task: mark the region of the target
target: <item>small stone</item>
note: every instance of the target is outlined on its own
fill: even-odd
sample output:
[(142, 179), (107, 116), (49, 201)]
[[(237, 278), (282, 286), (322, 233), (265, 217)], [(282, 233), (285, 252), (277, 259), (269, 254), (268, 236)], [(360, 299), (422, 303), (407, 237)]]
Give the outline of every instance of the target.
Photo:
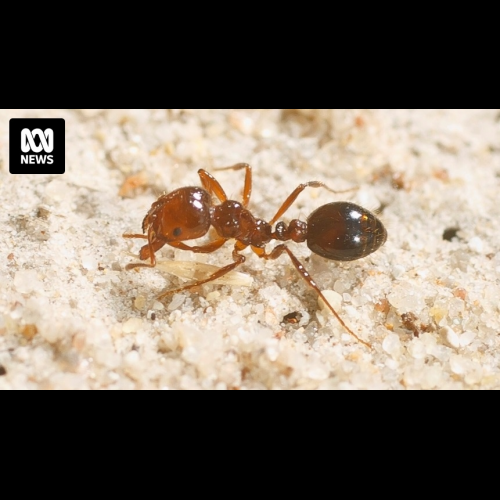
[(132, 350), (125, 355), (124, 359), (125, 363), (129, 366), (133, 366), (138, 364), (140, 359), (140, 356), (138, 352), (134, 350)]
[(456, 348), (460, 347), (460, 341), (459, 336), (455, 333), (453, 329), (448, 326), (445, 326), (439, 330), (439, 333), (448, 344), (453, 347)]
[(476, 336), (476, 334), (475, 333), (471, 331), (467, 331), (460, 336), (459, 342), (461, 347), (464, 347), (468, 345), (473, 341)]
[(209, 301), (217, 301), (220, 296), (220, 292), (219, 292), (215, 290), (211, 292), (209, 292), (206, 296), (206, 300)]
[(130, 318), (124, 323), (123, 324), (122, 329), (123, 333), (134, 333), (136, 332), (142, 327), (143, 323), (142, 319), (138, 318)]
[(174, 294), (172, 300), (168, 306), (167, 305), (167, 309), (170, 313), (171, 312), (179, 308), (184, 302), (186, 298), (186, 295), (181, 293), (176, 293), (178, 294)]
[(36, 325), (32, 324), (26, 324), (21, 330), (21, 334), (28, 340), (32, 340), (38, 332)]
[(396, 264), (396, 265), (393, 266), (392, 271), (394, 278), (397, 278), (404, 274), (406, 270), (405, 267)]
[(344, 281), (339, 279), (335, 281), (334, 285), (334, 289), (337, 293), (341, 294), (347, 291), (348, 289)]
[(385, 362), (385, 366), (391, 370), (395, 370), (397, 369), (399, 365), (398, 361), (395, 360), (391, 358), (388, 358)]
[(484, 249), (484, 244), (481, 238), (479, 237), (474, 237), (469, 241), (468, 245), (470, 249), (478, 253), (483, 253)]
[(81, 264), (83, 268), (89, 271), (94, 271), (97, 269), (98, 263), (97, 259), (92, 255), (88, 254), (83, 254), (82, 257)]
[(441, 307), (437, 306), (433, 306), (430, 310), (429, 313), (436, 323), (438, 323), (446, 316), (448, 311), (445, 309)]
[(46, 219), (44, 220), (48, 219), (49, 215), (50, 215), (50, 211), (44, 207), (40, 206), (37, 210), (36, 215), (38, 218)]
[(193, 364), (198, 364), (201, 354), (202, 354), (200, 350), (195, 346), (188, 346), (183, 349), (182, 354), (182, 358), (187, 362)]
[(457, 374), (458, 375), (463, 375), (468, 369), (469, 362), (462, 356), (458, 355), (454, 355), (450, 357), (450, 367), (453, 373)]
[(139, 295), (135, 298), (134, 303), (134, 307), (139, 310), (141, 310), (145, 307), (146, 301), (146, 297), (141, 295)]
[(53, 344), (57, 342), (65, 335), (67, 327), (66, 323), (59, 322), (43, 321), (39, 326), (39, 333), (42, 338), (49, 343)]
[(408, 347), (408, 351), (411, 356), (415, 359), (424, 359), (426, 355), (426, 349), (424, 344), (420, 339), (414, 338), (410, 343)]
[[(341, 309), (342, 305), (342, 296), (334, 290), (326, 290), (322, 291), (323, 295), (337, 313), (339, 313)], [(318, 299), (318, 304), (321, 310), (331, 311), (320, 296)]]
[(401, 343), (398, 335), (393, 333), (389, 333), (384, 339), (382, 344), (382, 348), (389, 354), (393, 357), (398, 356), (401, 350)]

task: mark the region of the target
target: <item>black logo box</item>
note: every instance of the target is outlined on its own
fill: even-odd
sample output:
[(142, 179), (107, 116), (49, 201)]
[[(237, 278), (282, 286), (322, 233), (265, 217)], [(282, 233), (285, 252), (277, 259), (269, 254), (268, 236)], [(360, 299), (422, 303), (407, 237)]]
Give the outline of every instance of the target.
[[(11, 174), (65, 174), (65, 120), (62, 118), (11, 118), (9, 124), (9, 143), (10, 147), (9, 160), (9, 170)], [(44, 132), (48, 129), (53, 130), (53, 150), (49, 152), (44, 150), (39, 134), (31, 134), (36, 128)], [(35, 144), (37, 149), (41, 149), (41, 151), (31, 151), (30, 144)], [(22, 141), (22, 131), (26, 129), (30, 132), (24, 133)], [(22, 151), (22, 143), (24, 143), (25, 149), (26, 151)], [(43, 141), (48, 142), (44, 136)]]

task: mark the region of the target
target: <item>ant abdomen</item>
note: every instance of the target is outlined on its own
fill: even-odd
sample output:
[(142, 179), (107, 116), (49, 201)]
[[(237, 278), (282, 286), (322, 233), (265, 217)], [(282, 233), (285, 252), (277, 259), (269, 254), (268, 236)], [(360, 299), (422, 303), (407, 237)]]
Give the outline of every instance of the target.
[(386, 241), (387, 233), (382, 223), (373, 213), (358, 205), (348, 202), (334, 202), (322, 206), (313, 212), (307, 220), (307, 244), (311, 251), (328, 259), (342, 261), (350, 261), (365, 257), (378, 249)]

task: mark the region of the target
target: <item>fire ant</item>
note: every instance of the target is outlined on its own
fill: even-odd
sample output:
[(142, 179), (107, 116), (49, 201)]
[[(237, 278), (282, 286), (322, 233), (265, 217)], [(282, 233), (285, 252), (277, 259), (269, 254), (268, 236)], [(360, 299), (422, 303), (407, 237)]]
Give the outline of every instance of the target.
[[(285, 244), (279, 244), (267, 254), (264, 246), (273, 240), (305, 242), (314, 253), (331, 260), (350, 261), (365, 257), (378, 249), (386, 241), (387, 233), (382, 223), (374, 214), (358, 205), (348, 202), (334, 202), (319, 207), (308, 218), (306, 223), (294, 218), (288, 225), (278, 220), (288, 209), (306, 187), (323, 188), (338, 194), (320, 181), (312, 181), (301, 184), (288, 196), (275, 215), (269, 222), (255, 217), (248, 209), (252, 188), (252, 167), (246, 163), (240, 163), (216, 170), (235, 170), (246, 169), (242, 203), (229, 199), (219, 183), (210, 173), (201, 168), (198, 172), (203, 187), (183, 187), (161, 196), (152, 205), (142, 223), (143, 234), (123, 234), (124, 238), (140, 238), (149, 240), (140, 250), (139, 260), (149, 259), (151, 263), (133, 263), (126, 266), (127, 270), (142, 267), (156, 267), (155, 253), (166, 244), (175, 248), (200, 253), (210, 253), (220, 248), (230, 239), (236, 240), (232, 254), (234, 262), (221, 268), (204, 279), (200, 279), (176, 289), (166, 291), (159, 296), (159, 300), (171, 294), (190, 289), (217, 279), (241, 265), (246, 259), (240, 252), (249, 246), (262, 259), (276, 259), (285, 251), (297, 270), (329, 308), (344, 328), (360, 342), (369, 347), (368, 343), (360, 339), (345, 323), (326, 299), (309, 273)], [(219, 237), (201, 246), (188, 246), (183, 241), (203, 237), (209, 230), (212, 225)], [(213, 204), (212, 195), (219, 199), (220, 204)], [(274, 231), (271, 227), (276, 223)]]

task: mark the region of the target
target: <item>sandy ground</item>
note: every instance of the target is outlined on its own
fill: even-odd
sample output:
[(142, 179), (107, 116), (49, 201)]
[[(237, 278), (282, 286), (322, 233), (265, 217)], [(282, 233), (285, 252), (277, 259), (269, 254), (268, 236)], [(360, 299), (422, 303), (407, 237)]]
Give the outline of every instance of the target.
[[(95, 110), (0, 110), (0, 263), (0, 389), (500, 389), (500, 232), (497, 227), (500, 178), (500, 110)], [(244, 171), (214, 172), (214, 168), (248, 161), (253, 167), (254, 180), (251, 210), (268, 221), (291, 191), (300, 183), (317, 179), (338, 190), (358, 188), (342, 195), (315, 188), (304, 191), (282, 219), (306, 219), (315, 208), (332, 201), (348, 200), (379, 211), (389, 234), (385, 246), (365, 259), (340, 263), (311, 254), (305, 244), (289, 244), (323, 290), (333, 290), (332, 301), (345, 322), (371, 349), (353, 339), (332, 315), (319, 307), (316, 295), (294, 269), (286, 254), (274, 261), (265, 261), (245, 249), (246, 263), (228, 281), (177, 294), (162, 302), (155, 300), (162, 290), (183, 285), (182, 273), (207, 273), (202, 264), (221, 266), (231, 262), (231, 244), (211, 254), (198, 254), (166, 247), (157, 253), (162, 268), (125, 271), (126, 264), (136, 261), (142, 241), (122, 239), (123, 232), (140, 232), (143, 218), (158, 194), (184, 186), (199, 186), (198, 168), (213, 172), (231, 198), (240, 199)], [(63, 117), (66, 122), (66, 173), (62, 175), (11, 175), (8, 170), (10, 117)], [(296, 321), (285, 320), (291, 312)]]

